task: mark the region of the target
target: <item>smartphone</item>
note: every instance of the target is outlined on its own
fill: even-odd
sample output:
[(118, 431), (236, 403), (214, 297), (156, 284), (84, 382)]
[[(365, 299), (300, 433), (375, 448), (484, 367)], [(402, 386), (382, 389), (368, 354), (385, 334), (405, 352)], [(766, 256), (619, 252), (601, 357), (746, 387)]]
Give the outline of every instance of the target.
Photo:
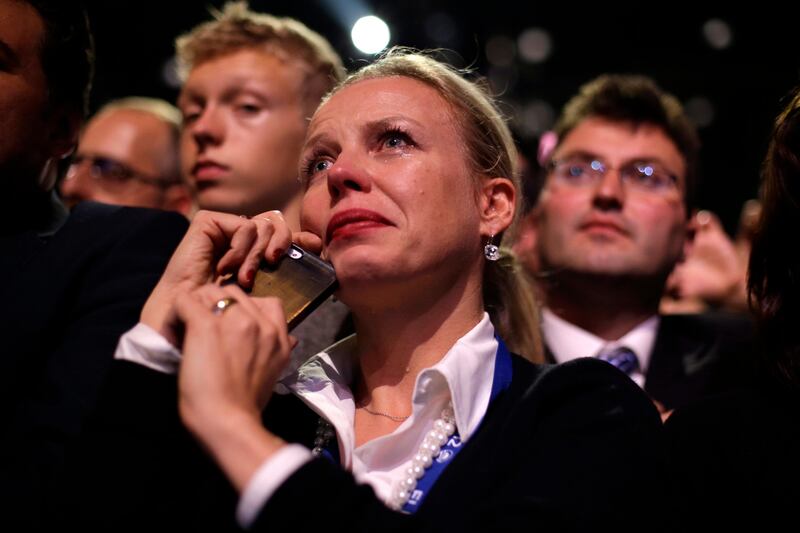
[(249, 292), (253, 296), (262, 297), (269, 296), (281, 298), (289, 330), (294, 328), (333, 293), (337, 285), (335, 273), (332, 265), (313, 254), (293, 244), (275, 265), (263, 261), (256, 273), (253, 286)]

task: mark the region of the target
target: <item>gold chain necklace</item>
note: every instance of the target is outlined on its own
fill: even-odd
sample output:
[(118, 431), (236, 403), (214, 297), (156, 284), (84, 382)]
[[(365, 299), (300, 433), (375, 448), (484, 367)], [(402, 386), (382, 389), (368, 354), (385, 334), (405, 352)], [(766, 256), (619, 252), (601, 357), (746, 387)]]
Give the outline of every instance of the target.
[(387, 413), (376, 411), (371, 409), (365, 405), (359, 406), (370, 414), (378, 416), (382, 416), (397, 422), (401, 422), (404, 421), (410, 417), (410, 415), (404, 416), (400, 416), (392, 415)]

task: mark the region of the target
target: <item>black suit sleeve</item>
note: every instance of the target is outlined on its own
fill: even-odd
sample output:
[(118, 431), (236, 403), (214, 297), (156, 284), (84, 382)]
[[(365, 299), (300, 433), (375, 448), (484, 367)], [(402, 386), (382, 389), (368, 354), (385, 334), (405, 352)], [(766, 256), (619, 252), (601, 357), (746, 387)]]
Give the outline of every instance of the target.
[(629, 378), (605, 363), (589, 358), (554, 367), (523, 395), (516, 408), (520, 412), (513, 418), (528, 421), (525, 430), (510, 430), (508, 439), (513, 453), (494, 462), (509, 473), (477, 517), (478, 530), (518, 531), (519, 524), (534, 524), (544, 531), (641, 531), (645, 523), (648, 531), (659, 531), (662, 527), (652, 519), (661, 512), (665, 494), (665, 479), (661, 421), (653, 405)]

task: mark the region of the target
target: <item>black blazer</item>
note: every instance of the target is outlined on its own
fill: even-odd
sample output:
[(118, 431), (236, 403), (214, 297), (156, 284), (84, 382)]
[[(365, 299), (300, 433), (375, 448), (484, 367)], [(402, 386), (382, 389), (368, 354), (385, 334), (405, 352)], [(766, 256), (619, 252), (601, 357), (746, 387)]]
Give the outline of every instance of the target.
[[(520, 525), (531, 530), (554, 531), (623, 530), (659, 529), (652, 521), (664, 503), (660, 418), (643, 393), (626, 377), (608, 364), (588, 359), (557, 366), (536, 366), (514, 355), (512, 385), (493, 402), (478, 430), (441, 476), (415, 517), (389, 511), (367, 486), (357, 485), (348, 473), (322, 459), (315, 459), (290, 477), (264, 507), (253, 529), (260, 531), (303, 530), (352, 531), (516, 530)], [(60, 523), (75, 521), (85, 528), (160, 526), (221, 531), (232, 529), (237, 496), (214, 465), (178, 426), (174, 377), (158, 374), (132, 363), (118, 362), (114, 369), (117, 379), (105, 405), (116, 405), (96, 435), (102, 438), (80, 448), (83, 457), (73, 477), (83, 484), (66, 492), (77, 497)], [(311, 446), (318, 417), (296, 397), (274, 395), (263, 417), (267, 427), (288, 441)], [(129, 402), (131, 389), (142, 391), (135, 406)]]
[[(706, 313), (689, 315), (662, 315), (645, 380), (644, 391), (668, 409), (680, 408), (704, 398), (735, 389), (749, 383), (753, 372), (755, 347), (753, 323), (748, 316), (726, 313)], [(554, 362), (549, 348), (546, 353), (549, 361)]]
[(667, 421), (666, 428), (670, 467), (669, 471), (673, 482), (676, 505), (673, 513), (679, 521), (680, 531), (784, 531), (797, 521), (797, 507), (800, 496), (800, 396), (797, 389), (764, 375), (755, 386), (712, 398), (676, 412)]
[(0, 431), (0, 487), (5, 507), (28, 524), (41, 515), (46, 493), (60, 470), (66, 448), (79, 432), (94, 404), (120, 334), (136, 324), (142, 306), (189, 223), (181, 215), (165, 212), (86, 203), (78, 206), (54, 234), (45, 237), (31, 230), (0, 235), (1, 258), (0, 263), (0, 336), (3, 345), (0, 360), (0, 410), (3, 422)]

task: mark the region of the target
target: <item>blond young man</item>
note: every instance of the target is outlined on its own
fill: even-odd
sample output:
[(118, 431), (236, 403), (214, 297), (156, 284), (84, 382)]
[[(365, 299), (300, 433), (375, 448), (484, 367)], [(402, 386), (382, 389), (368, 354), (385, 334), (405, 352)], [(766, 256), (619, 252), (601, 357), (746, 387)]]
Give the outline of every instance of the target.
[[(229, 2), (208, 22), (199, 25), (175, 41), (180, 72), (184, 84), (177, 102), (184, 118), (181, 139), (181, 160), (183, 175), (195, 190), (197, 207), (252, 217), (265, 211), (280, 210), (292, 231), (299, 230), (301, 189), (298, 177), (298, 163), (309, 119), (325, 94), (344, 77), (345, 71), (340, 58), (326, 39), (297, 20), (252, 12), (245, 2)], [(346, 306), (330, 299), (292, 333), (299, 339), (295, 354), (313, 354), (328, 346), (341, 332), (347, 313)]]
[(184, 121), (181, 143), (182, 170), (195, 189), (199, 208), (251, 216), (270, 210), (281, 210), (293, 229), (299, 228), (299, 201), (300, 185), (297, 179), (297, 164), (308, 120), (322, 98), (344, 75), (342, 62), (327, 40), (298, 21), (250, 11), (245, 2), (230, 2), (212, 20), (202, 24), (177, 39), (176, 44), (180, 73), (184, 83), (178, 102)]

